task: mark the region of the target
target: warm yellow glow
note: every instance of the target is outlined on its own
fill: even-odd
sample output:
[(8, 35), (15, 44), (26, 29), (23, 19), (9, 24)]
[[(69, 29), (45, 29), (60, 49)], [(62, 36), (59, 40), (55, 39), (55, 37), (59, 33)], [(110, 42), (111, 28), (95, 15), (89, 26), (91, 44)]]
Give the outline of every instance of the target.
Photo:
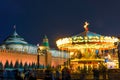
[(41, 46), (37, 47), (41, 50), (43, 50), (47, 48), (44, 46)]
[[(63, 45), (67, 45), (67, 46), (72, 45), (72, 43), (77, 44), (85, 44), (83, 42), (90, 44), (96, 44), (97, 44), (97, 43), (101, 45), (104, 44), (109, 44), (107, 45), (113, 44), (114, 46), (114, 43), (119, 41), (119, 39), (114, 37), (106, 36), (102, 37), (104, 36), (98, 37), (96, 36), (88, 38), (86, 35), (84, 38), (80, 36), (81, 37), (74, 37), (72, 38), (68, 37), (70, 38), (65, 38), (57, 40), (56, 43), (58, 47)], [(66, 44), (70, 44), (68, 45)], [(92, 43), (90, 43), (90, 42), (91, 42)]]
[(117, 46), (114, 45), (114, 43), (119, 41), (119, 39), (115, 37), (105, 36), (98, 37), (96, 36), (90, 37), (90, 38), (86, 36), (86, 37), (83, 38), (82, 36), (78, 37), (74, 37), (70, 38), (69, 36), (69, 38), (65, 38), (57, 40), (56, 43), (58, 48), (60, 49), (67, 50), (65, 49), (74, 50), (78, 50), (83, 48), (83, 49), (87, 48), (100, 49), (113, 49), (117, 47)]
[[(110, 61), (111, 60), (113, 59), (114, 61), (112, 54), (111, 56), (112, 51), (111, 50), (116, 49), (117, 49), (118, 45), (117, 44), (119, 43), (119, 39), (117, 37), (109, 36), (103, 36), (99, 35), (97, 36), (96, 34), (96, 37), (93, 33), (93, 37), (91, 33), (90, 34), (90, 35), (86, 33), (89, 33), (88, 28), (87, 28), (89, 24), (90, 23), (86, 22), (85, 23), (84, 27), (86, 31), (85, 31), (81, 34), (74, 36), (66, 38), (63, 38), (56, 41), (57, 47), (61, 50), (65, 50), (66, 52), (66, 49), (69, 53), (71, 60), (71, 64), (74, 64), (76, 67), (76, 63), (77, 65), (81, 65), (82, 61), (83, 62), (93, 62), (97, 63), (97, 65), (101, 64), (96, 62), (104, 62), (105, 60), (106, 54), (104, 55), (105, 52), (103, 51), (110, 50), (110, 51), (107, 52), (107, 57)], [(96, 54), (100, 56), (98, 57), (96, 57)], [(115, 54), (114, 57), (116, 59), (117, 59)], [(115, 53), (119, 51), (114, 51)], [(91, 63), (89, 64), (93, 64), (95, 63)], [(81, 63), (79, 63), (80, 61)]]
[[(107, 36), (72, 36), (74, 37), (63, 38), (56, 41), (57, 47), (60, 49), (64, 49), (64, 50), (68, 49), (73, 50), (77, 49), (78, 50), (82, 48), (85, 48), (83, 49), (87, 48), (102, 49), (112, 49), (118, 47), (113, 43), (119, 42), (119, 39), (115, 37)], [(90, 23), (86, 22), (85, 23), (84, 27), (87, 32), (88, 30), (88, 28), (87, 28), (89, 24)]]
[(57, 46), (64, 44), (66, 44), (70, 43), (68, 44), (72, 43), (72, 38), (62, 38), (64, 39), (60, 39), (56, 41)]

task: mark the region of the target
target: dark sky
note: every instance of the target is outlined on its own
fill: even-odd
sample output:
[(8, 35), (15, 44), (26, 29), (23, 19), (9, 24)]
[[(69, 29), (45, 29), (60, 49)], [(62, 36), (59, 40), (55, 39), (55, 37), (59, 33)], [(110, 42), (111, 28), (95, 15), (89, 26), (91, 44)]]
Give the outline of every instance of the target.
[(95, 32), (102, 35), (114, 35), (118, 36), (120, 31), (120, 0), (0, 0), (0, 32), (1, 40), (11, 33), (13, 30), (13, 26), (16, 25), (17, 31), (19, 35), (23, 37), (26, 41), (32, 44), (34, 44), (41, 43), (44, 36), (45, 35), (47, 35), (49, 39), (50, 45), (52, 47), (56, 47), (56, 45), (55, 43), (57, 39), (64, 37), (75, 35), (80, 33), (84, 31), (84, 30), (83, 26), (85, 21), (87, 21), (90, 23), (89, 28), (90, 31)]

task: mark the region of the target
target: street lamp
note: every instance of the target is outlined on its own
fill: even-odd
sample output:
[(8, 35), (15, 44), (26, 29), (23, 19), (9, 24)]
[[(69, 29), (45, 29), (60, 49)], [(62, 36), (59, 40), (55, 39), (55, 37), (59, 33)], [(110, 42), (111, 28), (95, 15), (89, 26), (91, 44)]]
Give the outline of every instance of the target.
[(45, 56), (45, 64), (47, 68), (48, 63), (47, 54), (47, 50), (45, 49), (44, 48), (43, 53)]
[(38, 53), (37, 58), (37, 68), (39, 68), (40, 63), (39, 60), (40, 62), (40, 57), (41, 51), (39, 47), (38, 46), (37, 53)]

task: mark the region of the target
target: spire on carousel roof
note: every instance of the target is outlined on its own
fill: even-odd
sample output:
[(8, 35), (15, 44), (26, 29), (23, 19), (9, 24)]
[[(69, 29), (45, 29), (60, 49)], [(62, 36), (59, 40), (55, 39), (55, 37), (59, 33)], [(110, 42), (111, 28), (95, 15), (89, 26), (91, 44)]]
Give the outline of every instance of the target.
[(88, 27), (89, 23), (87, 22), (86, 21), (84, 27), (86, 32), (87, 30), (88, 32)]

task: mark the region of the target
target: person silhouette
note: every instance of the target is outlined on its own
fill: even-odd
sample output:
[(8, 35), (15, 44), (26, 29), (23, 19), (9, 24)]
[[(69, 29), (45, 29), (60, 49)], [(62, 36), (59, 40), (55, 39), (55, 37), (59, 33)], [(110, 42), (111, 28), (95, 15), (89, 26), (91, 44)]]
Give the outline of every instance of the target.
[(99, 70), (97, 68), (93, 68), (92, 72), (93, 71), (94, 80), (99, 80)]

